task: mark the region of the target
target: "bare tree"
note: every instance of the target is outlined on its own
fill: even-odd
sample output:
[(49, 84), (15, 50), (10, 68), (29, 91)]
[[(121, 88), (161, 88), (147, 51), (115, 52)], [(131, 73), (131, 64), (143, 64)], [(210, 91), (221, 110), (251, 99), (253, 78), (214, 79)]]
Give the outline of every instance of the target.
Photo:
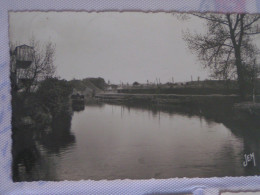
[(17, 69), (16, 78), (17, 76), (18, 80), (23, 81), (23, 84), (25, 88), (26, 93), (27, 93), (34, 89), (38, 84), (41, 81), (54, 76), (56, 69), (55, 64), (54, 66), (55, 45), (52, 44), (54, 43), (49, 42), (45, 44), (41, 44), (39, 41), (35, 41), (33, 37), (30, 41), (30, 45), (34, 50), (34, 58), (32, 63), (28, 68), (22, 69)]
[(260, 17), (260, 15), (250, 15), (241, 13), (237, 14), (214, 14), (216, 13), (205, 14), (195, 13), (190, 15), (192, 15), (200, 18), (206, 21), (206, 28), (207, 30), (205, 34), (186, 32), (183, 37), (187, 43), (190, 50), (198, 56), (199, 60), (203, 63), (204, 67), (210, 69), (213, 77), (223, 79), (237, 79), (238, 82), (240, 95), (244, 99), (246, 95), (247, 85), (251, 79), (252, 71), (260, 73), (255, 67), (260, 67), (256, 63), (258, 57), (259, 51), (255, 43), (256, 37), (260, 33), (260, 29), (258, 29), (258, 24)]

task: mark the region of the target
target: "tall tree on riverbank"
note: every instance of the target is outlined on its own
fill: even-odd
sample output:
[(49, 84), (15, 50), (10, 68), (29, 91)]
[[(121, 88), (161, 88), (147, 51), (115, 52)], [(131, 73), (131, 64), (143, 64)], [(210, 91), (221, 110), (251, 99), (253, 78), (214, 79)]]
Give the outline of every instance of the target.
[(227, 79), (236, 78), (238, 82), (240, 95), (244, 99), (246, 95), (248, 85), (252, 80), (251, 75), (259, 74), (259, 65), (256, 64), (259, 53), (259, 50), (255, 44), (257, 36), (260, 32), (258, 28), (258, 24), (260, 20), (260, 15), (250, 15), (241, 13), (237, 14), (204, 14), (196, 13), (191, 15), (198, 17), (206, 21), (206, 30), (205, 34), (188, 32), (184, 33), (184, 39), (187, 43), (190, 50), (198, 56), (199, 60), (203, 63), (204, 67), (210, 69), (214, 78)]

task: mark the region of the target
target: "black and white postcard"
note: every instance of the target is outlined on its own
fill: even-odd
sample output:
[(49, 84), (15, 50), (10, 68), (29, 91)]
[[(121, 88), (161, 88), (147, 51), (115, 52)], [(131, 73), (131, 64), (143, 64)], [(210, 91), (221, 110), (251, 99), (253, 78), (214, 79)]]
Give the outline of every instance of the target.
[(12, 103), (12, 176), (14, 182), (27, 181), (100, 180), (133, 179), (203, 178), (233, 176), (252, 176), (260, 174), (260, 29), (260, 15), (255, 15), (235, 13), (231, 14), (201, 13), (182, 13), (107, 12), (9, 12), (10, 68)]

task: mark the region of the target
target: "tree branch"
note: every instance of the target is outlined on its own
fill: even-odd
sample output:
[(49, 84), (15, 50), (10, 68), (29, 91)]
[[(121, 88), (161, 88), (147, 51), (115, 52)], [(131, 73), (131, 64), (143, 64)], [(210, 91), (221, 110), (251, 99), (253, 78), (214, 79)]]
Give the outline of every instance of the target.
[(228, 23), (223, 20), (214, 18), (209, 16), (210, 17), (205, 16), (205, 14), (201, 15), (203, 14), (198, 14), (192, 13), (191, 15), (204, 19), (209, 21), (216, 22), (226, 25), (228, 25)]
[(238, 46), (241, 47), (242, 40), (244, 35), (244, 23), (243, 19), (245, 15), (246, 14), (241, 14), (240, 19), (241, 17), (240, 24), (240, 35), (238, 43)]

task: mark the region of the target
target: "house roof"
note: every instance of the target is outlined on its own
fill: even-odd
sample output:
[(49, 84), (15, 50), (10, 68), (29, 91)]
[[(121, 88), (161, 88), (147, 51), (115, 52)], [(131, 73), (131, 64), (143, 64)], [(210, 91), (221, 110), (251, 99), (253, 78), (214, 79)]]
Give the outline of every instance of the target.
[(33, 50), (34, 48), (30, 46), (24, 44), (19, 46), (18, 46), (14, 49), (14, 53), (16, 53), (19, 48), (25, 48)]
[(22, 45), (15, 47), (17, 48), (24, 47), (28, 47), (33, 49), (34, 48), (25, 44)]

